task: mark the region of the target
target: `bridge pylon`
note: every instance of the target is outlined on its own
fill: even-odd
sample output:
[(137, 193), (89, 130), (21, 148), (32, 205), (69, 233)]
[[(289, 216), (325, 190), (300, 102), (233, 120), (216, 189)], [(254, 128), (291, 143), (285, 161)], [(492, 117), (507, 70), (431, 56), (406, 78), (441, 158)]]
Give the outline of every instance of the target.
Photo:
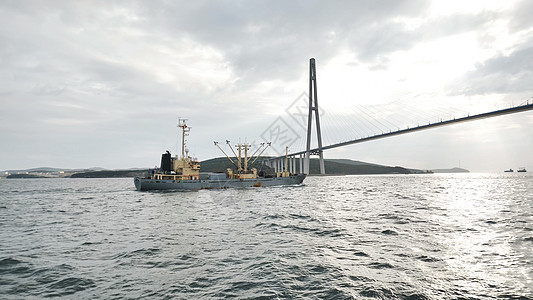
[[(310, 62), (309, 92), (309, 107), (308, 116), (307, 137), (307, 141), (305, 157), (304, 172), (305, 174), (309, 174), (310, 154), (319, 154), (320, 170), (320, 174), (325, 174), (325, 168), (323, 156), (322, 143), (320, 124), (318, 106), (316, 71), (315, 59), (311, 57)], [(318, 147), (315, 151), (311, 152), (311, 141), (312, 121), (312, 117), (314, 111), (315, 117), (316, 129), (317, 133)]]

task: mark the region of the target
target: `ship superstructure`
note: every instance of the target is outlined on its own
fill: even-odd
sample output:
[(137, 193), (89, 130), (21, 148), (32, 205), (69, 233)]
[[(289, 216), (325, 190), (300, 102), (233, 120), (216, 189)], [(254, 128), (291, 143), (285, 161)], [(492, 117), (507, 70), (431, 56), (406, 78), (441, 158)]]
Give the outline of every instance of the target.
[(191, 128), (186, 125), (186, 119), (179, 118), (178, 121), (178, 127), (181, 128), (181, 159), (176, 153), (176, 157), (172, 157), (169, 151), (162, 155), (160, 170), (154, 170), (154, 174), (151, 175), (152, 179), (163, 180), (196, 180), (200, 178), (200, 165), (197, 159), (190, 157), (188, 149), (186, 147), (186, 138), (189, 134)]

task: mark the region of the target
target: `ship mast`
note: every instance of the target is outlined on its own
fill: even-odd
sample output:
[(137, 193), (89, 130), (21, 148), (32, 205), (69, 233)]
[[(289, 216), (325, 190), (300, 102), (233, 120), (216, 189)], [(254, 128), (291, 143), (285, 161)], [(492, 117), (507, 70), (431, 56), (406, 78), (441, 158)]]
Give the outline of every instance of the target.
[(189, 135), (188, 134), (190, 131), (191, 127), (188, 127), (186, 124), (187, 119), (183, 119), (179, 118), (178, 121), (178, 128), (179, 126), (182, 130), (182, 145), (181, 158), (184, 159), (185, 159), (185, 137)]
[(242, 160), (241, 152), (242, 146), (243, 145), (239, 144), (235, 146), (238, 147), (238, 172), (240, 173), (242, 170), (242, 163), (241, 158)]
[(243, 144), (242, 147), (244, 147), (244, 151), (245, 155), (244, 160), (244, 171), (245, 173), (249, 170), (247, 170), (248, 164), (248, 148), (252, 145), (247, 144)]

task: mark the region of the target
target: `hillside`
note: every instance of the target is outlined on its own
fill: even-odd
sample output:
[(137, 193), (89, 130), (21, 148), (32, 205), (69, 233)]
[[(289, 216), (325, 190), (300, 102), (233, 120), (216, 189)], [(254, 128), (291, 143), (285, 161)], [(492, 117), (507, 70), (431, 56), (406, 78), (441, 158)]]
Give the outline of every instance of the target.
[(343, 164), (354, 165), (359, 165), (357, 166), (365, 165), (378, 166), (382, 166), (383, 168), (383, 165), (376, 164), (359, 161), (347, 159), (327, 159), (327, 161), (329, 161)]
[[(351, 175), (379, 174), (409, 174), (412, 172), (407, 169), (402, 167), (395, 166), (397, 167), (384, 166), (380, 165), (363, 163), (354, 161), (348, 162), (350, 160), (342, 160), (342, 162), (334, 161), (326, 159), (324, 163), (326, 171), (326, 174)], [(318, 159), (311, 159), (310, 164), (310, 174), (320, 174), (320, 168)]]
[(73, 174), (69, 177), (74, 178), (118, 178), (139, 177), (143, 177), (150, 173), (146, 169), (144, 170), (107, 170), (97, 171), (81, 172)]
[[(345, 159), (331, 159), (333, 160), (326, 159), (324, 163), (325, 163), (326, 174), (344, 175), (365, 174), (408, 174), (413, 172), (403, 167), (393, 167), (367, 163)], [(202, 172), (225, 172), (226, 169), (233, 166), (229, 160), (221, 157), (204, 161), (201, 162), (201, 168)], [(320, 174), (319, 159), (311, 159), (310, 164), (310, 174)], [(271, 171), (270, 168), (263, 166), (254, 166), (260, 170)], [(296, 159), (296, 165), (299, 166), (299, 159)]]
[(471, 171), (462, 168), (454, 167), (455, 168), (447, 169), (433, 169), (432, 171), (435, 173), (468, 173)]

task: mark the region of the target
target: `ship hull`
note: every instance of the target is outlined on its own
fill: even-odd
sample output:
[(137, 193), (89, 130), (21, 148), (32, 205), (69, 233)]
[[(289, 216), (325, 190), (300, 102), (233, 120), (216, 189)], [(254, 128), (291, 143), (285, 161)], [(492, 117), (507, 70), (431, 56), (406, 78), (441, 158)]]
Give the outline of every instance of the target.
[(244, 179), (196, 180), (159, 180), (144, 178), (134, 178), (135, 188), (140, 191), (157, 190), (189, 190), (212, 189), (242, 188), (255, 187), (263, 187), (301, 184), (306, 176), (304, 173), (287, 177), (263, 178), (263, 177), (252, 179)]

